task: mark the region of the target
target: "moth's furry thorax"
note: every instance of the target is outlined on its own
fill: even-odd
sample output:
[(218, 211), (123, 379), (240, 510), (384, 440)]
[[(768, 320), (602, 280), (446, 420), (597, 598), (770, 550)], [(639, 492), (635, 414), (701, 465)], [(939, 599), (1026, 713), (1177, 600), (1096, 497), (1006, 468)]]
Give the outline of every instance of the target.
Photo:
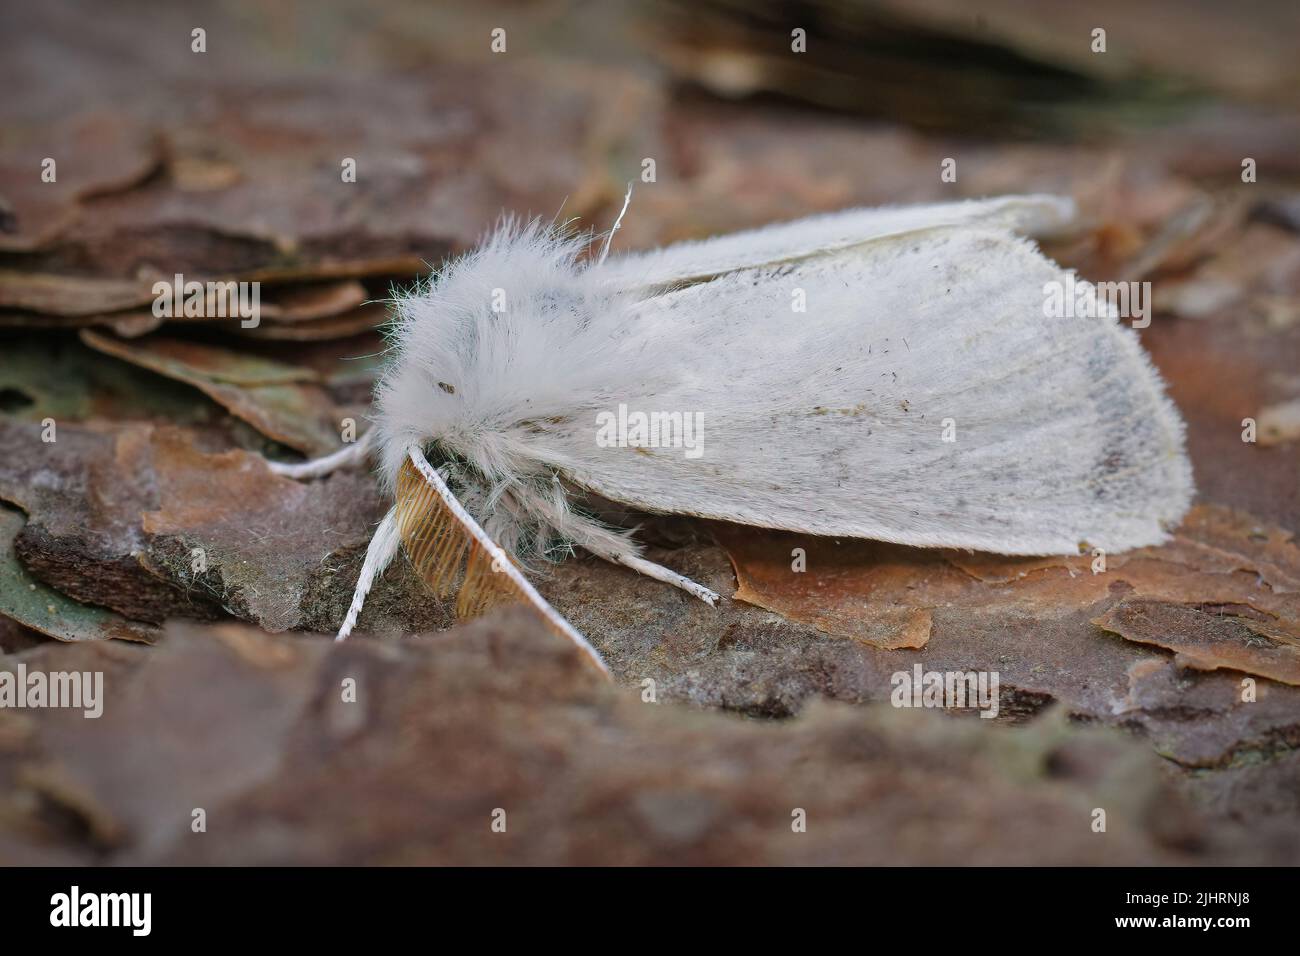
[(594, 281), (581, 258), (587, 242), (540, 223), (505, 220), (481, 247), (451, 263), (409, 293), (395, 297), (391, 340), (395, 360), (375, 391), (382, 476), (389, 490), (394, 490), (410, 444), (422, 447), (434, 465), (442, 464), (458, 497), (508, 553), (526, 562), (533, 555), (559, 556), (577, 545), (601, 552), (638, 552), (630, 539), (575, 511), (570, 493), (561, 486), (545, 442), (548, 430), (608, 401), (608, 369), (618, 363), (627, 297)]

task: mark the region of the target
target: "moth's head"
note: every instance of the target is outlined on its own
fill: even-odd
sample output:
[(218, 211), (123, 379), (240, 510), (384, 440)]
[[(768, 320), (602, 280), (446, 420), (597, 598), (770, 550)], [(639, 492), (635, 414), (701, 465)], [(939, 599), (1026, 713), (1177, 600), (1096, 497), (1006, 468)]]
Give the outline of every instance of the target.
[[(507, 220), (477, 251), (455, 260), (413, 289), (394, 294), (390, 334), (391, 364), (376, 389), (377, 424), (383, 473), (391, 487), (411, 443), (421, 447), (432, 464), (452, 459), (490, 483), (527, 469), (525, 443), (516, 440), (528, 424), (567, 407), (574, 375), (584, 374), (582, 334), (600, 307), (593, 299), (592, 284), (576, 261), (585, 243), (534, 223), (520, 225)], [(566, 372), (566, 362), (582, 366)]]

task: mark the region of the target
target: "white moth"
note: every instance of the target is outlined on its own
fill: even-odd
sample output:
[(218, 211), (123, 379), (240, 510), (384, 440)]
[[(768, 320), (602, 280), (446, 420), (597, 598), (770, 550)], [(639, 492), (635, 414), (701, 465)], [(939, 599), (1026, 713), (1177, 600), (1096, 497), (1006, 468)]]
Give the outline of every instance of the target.
[(1015, 196), (976, 201), (842, 212), (635, 255), (583, 260), (584, 242), (539, 224), (504, 223), (479, 249), (451, 263), (414, 292), (396, 299), (392, 363), (376, 387), (374, 426), (363, 441), (315, 463), (272, 466), (281, 474), (309, 478), (363, 457), (374, 440), (383, 484), (396, 500), (369, 547), (340, 640), (350, 632), (372, 583), (403, 545), (417, 569), (444, 594), (459, 587), (459, 611), (471, 615), (498, 596), (523, 600), (604, 666), (591, 646), (538, 595), (518, 568), (580, 548), (714, 603), (716, 593), (642, 557), (631, 532), (602, 523), (583, 506), (588, 492), (649, 512), (692, 515), (796, 532), (1021, 555), (1076, 554), (1084, 547), (1114, 552), (1161, 542), (1188, 508), (1193, 490), (1181, 420), (1135, 335), (1087, 283), (1078, 283), (1100, 319), (1045, 316), (1047, 290), (1070, 277), (1025, 238), (1058, 231), (1074, 217), (1071, 201), (1047, 196)]

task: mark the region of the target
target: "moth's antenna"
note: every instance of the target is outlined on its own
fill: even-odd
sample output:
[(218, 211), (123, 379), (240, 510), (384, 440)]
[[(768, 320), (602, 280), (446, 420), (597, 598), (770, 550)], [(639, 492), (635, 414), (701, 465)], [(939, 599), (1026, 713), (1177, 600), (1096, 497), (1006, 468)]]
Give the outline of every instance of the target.
[(457, 615), (463, 618), (479, 614), (495, 599), (514, 599), (533, 608), (553, 631), (574, 643), (607, 677), (610, 673), (601, 656), (582, 635), (541, 596), (504, 552), (461, 505), (441, 476), (426, 460), (417, 445), (407, 447), (407, 463), (399, 476), (397, 500), (393, 514), (394, 536), (405, 543), (413, 567), (439, 592), (447, 593), (458, 570), (464, 568), (457, 603)]
[(487, 608), (494, 598), (516, 599), (534, 609), (553, 631), (573, 642), (605, 676), (610, 673), (599, 653), (538, 592), (453, 495), (442, 476), (429, 463), (416, 445), (407, 447), (407, 460), (399, 477), (397, 502), (382, 520), (370, 542), (350, 607), (335, 640), (344, 641), (353, 629), (370, 589), (404, 542), (413, 567), (444, 597), (458, 572), (463, 569), (456, 609), (458, 617), (473, 617)]
[(604, 248), (597, 264), (602, 264), (606, 259), (609, 253), (614, 235), (620, 227), (623, 218), (629, 206), (633, 187), (633, 183), (629, 181), (622, 208), (613, 226), (607, 236)]

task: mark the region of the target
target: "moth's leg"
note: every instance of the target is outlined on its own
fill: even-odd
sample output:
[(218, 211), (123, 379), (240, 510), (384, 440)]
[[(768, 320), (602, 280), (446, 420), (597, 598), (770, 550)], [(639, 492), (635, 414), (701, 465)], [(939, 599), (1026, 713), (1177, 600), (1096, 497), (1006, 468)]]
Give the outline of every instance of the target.
[(672, 570), (634, 555), (620, 554), (612, 558), (605, 558), (626, 566), (656, 580), (670, 584), (698, 598), (711, 606), (715, 605), (719, 595), (711, 590)]
[(597, 521), (573, 511), (562, 488), (557, 483), (550, 495), (526, 486), (512, 488), (500, 497), (498, 505), (514, 512), (528, 515), (532, 520), (552, 529), (575, 547), (580, 547), (609, 562), (623, 565), (651, 578), (672, 585), (713, 606), (719, 597), (717, 593), (669, 569), (641, 558), (639, 554), (640, 549), (629, 532), (609, 528)]
[(300, 480), (325, 476), (341, 468), (364, 464), (373, 440), (374, 429), (371, 428), (357, 440), (330, 454), (301, 463), (291, 464), (275, 462), (268, 462), (269, 469), (277, 475)]
[(374, 584), (396, 554), (401, 544), (401, 538), (396, 521), (396, 507), (390, 509), (376, 530), (369, 544), (349, 609), (336, 637), (338, 641), (346, 640), (354, 627), (367, 596)]

